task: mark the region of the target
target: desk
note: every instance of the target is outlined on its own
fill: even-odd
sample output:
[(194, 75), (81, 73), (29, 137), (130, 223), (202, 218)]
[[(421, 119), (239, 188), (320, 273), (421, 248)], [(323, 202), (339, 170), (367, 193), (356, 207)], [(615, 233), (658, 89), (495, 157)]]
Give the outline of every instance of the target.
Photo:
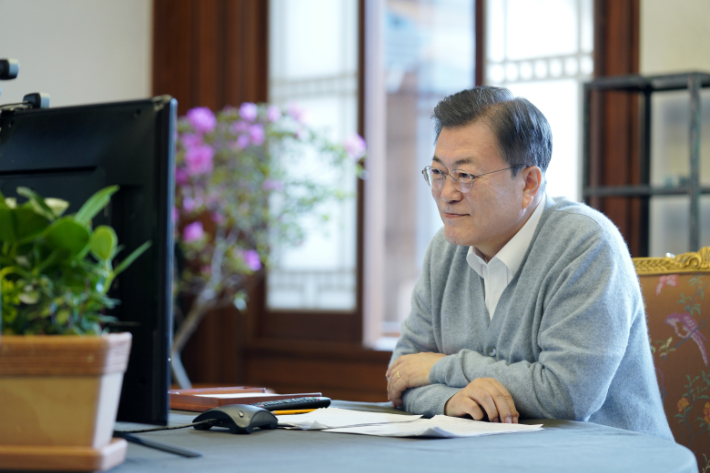
[[(695, 457), (688, 449), (672, 442), (646, 435), (590, 423), (546, 420), (525, 423), (544, 423), (545, 430), (538, 432), (498, 435), (459, 439), (403, 439), (306, 431), (266, 430), (244, 435), (189, 429), (149, 433), (139, 435), (204, 452), (204, 457), (188, 459), (130, 444), (126, 462), (112, 471), (116, 473), (165, 471), (174, 472), (255, 472), (260, 471), (292, 473), (335, 472), (372, 473), (460, 471), (529, 472), (671, 472), (698, 473)], [(333, 407), (392, 412), (385, 404), (334, 401)], [(170, 425), (190, 423), (195, 414), (174, 411), (170, 417)], [(117, 429), (124, 430), (136, 425), (119, 423)]]

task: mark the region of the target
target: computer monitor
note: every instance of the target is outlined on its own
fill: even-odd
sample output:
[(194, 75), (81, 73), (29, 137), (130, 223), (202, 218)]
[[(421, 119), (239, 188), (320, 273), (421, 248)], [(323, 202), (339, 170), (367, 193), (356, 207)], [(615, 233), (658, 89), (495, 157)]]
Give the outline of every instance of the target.
[(149, 239), (153, 245), (115, 280), (110, 295), (122, 302), (108, 313), (117, 317), (118, 322), (110, 327), (112, 331), (130, 331), (133, 337), (130, 359), (124, 379), (118, 414), (118, 420), (166, 425), (169, 408), (168, 392), (170, 379), (169, 360), (172, 335), (172, 296), (171, 291), (173, 256), (172, 208), (174, 191), (173, 168), (177, 102), (168, 95), (145, 100), (91, 105), (3, 112), (0, 116), (0, 189), (5, 196), (16, 196), (17, 186), (29, 187), (44, 197), (58, 197), (71, 203), (67, 213), (76, 212), (93, 193), (109, 185), (119, 185), (120, 189), (112, 198), (108, 207), (94, 219), (94, 225), (105, 224), (113, 226), (125, 250), (117, 256), (117, 262)]

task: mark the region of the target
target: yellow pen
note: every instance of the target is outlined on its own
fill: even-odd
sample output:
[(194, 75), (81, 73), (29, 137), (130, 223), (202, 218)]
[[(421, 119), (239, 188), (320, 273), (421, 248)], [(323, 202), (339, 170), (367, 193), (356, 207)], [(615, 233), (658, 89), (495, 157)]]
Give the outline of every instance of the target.
[(298, 409), (294, 410), (278, 410), (272, 411), (272, 414), (277, 415), (284, 415), (299, 414), (311, 412), (315, 411), (317, 409)]

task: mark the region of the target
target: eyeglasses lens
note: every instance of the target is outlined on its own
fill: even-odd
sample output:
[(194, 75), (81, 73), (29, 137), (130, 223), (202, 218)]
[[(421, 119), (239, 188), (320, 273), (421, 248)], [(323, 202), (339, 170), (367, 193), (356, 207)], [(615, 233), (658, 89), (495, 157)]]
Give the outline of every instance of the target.
[(426, 177), (428, 182), (431, 187), (437, 190), (442, 189), (443, 185), (446, 178), (445, 174), (438, 170), (431, 168), (426, 170), (425, 178)]

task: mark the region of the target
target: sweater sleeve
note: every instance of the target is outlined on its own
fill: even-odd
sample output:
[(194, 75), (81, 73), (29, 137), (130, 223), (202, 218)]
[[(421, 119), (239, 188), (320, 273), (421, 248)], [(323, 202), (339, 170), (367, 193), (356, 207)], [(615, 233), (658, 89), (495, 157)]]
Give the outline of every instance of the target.
[[(412, 297), (410, 315), (402, 324), (400, 337), (393, 353), (390, 364), (403, 355), (424, 352), (439, 352), (432, 320), (431, 307), (432, 288), (431, 286), (432, 264), (441, 263), (441, 260), (432, 261), (432, 253), (437, 252), (431, 248), (437, 246), (435, 241), (428, 249), (424, 261), (422, 273), (415, 286)], [(406, 390), (403, 395), (404, 408), (407, 412), (429, 416), (443, 414), (445, 404), (460, 388), (451, 387), (442, 382)]]
[(626, 351), (633, 318), (643, 314), (637, 280), (625, 246), (613, 236), (606, 238), (591, 238), (566, 251), (566, 257), (559, 259), (558, 267), (546, 275), (541, 275), (540, 298), (543, 306), (538, 332), (530, 335), (536, 338), (539, 354), (534, 362), (526, 361), (511, 362), (483, 355), (471, 350), (464, 350), (446, 357), (435, 364), (430, 373), (431, 382), (461, 388), (477, 378), (490, 377), (499, 381), (511, 394), (518, 410), (523, 417), (586, 420), (603, 405), (613, 378)]

